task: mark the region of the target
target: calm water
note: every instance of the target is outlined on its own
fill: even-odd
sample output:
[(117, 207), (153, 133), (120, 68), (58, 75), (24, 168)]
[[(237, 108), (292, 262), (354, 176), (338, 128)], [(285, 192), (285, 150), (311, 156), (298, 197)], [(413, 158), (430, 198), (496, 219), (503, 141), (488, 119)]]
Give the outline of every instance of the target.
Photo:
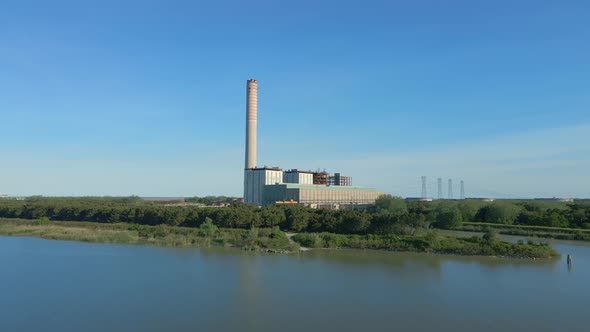
[[(194, 250), (54, 241), (17, 237), (0, 237), (0, 331), (369, 331), (590, 331), (590, 246), (583, 243), (554, 242), (555, 247), (564, 255), (561, 260), (546, 262), (356, 251), (329, 251), (309, 252), (301, 256), (269, 255), (253, 255), (234, 250)], [(567, 270), (564, 256), (569, 253), (573, 255), (573, 269)]]

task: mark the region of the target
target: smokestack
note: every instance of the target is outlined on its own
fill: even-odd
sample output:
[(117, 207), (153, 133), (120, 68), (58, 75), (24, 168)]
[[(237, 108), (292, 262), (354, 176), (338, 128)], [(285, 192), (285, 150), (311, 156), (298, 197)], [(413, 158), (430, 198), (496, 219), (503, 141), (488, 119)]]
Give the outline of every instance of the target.
[(246, 138), (245, 161), (245, 169), (251, 169), (256, 167), (257, 151), (257, 80), (253, 79), (247, 80), (247, 84), (246, 127)]

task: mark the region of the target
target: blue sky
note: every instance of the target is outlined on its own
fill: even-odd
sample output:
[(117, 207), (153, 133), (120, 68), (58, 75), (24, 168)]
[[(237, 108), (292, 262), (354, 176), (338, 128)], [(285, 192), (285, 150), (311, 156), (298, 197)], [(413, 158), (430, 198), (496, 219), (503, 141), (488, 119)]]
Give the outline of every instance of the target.
[(251, 78), (259, 79), (259, 164), (310, 169), (324, 168), (352, 175), (354, 184), (373, 187), (395, 195), (414, 196), (420, 193), (420, 175), (428, 175), (430, 193), (435, 194), (435, 177), (465, 179), (467, 196), (535, 197), (540, 196), (590, 197), (590, 4), (586, 1), (311, 1), (65, 1), (2, 1), (0, 7), (0, 193), (19, 195), (107, 195), (188, 196), (214, 194), (241, 195), (244, 157), (245, 80)]

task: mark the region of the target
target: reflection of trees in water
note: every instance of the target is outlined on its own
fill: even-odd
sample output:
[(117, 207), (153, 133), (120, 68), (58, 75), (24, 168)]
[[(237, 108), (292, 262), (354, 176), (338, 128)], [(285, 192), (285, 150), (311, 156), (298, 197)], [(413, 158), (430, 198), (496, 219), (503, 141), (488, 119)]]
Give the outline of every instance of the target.
[(226, 272), (234, 275), (229, 279), (232, 284), (224, 286), (233, 290), (228, 297), (223, 310), (227, 313), (226, 319), (216, 322), (216, 329), (231, 331), (254, 331), (265, 330), (265, 322), (262, 318), (267, 307), (266, 301), (269, 297), (272, 290), (264, 286), (264, 270), (261, 259), (268, 258), (265, 254), (245, 252), (234, 248), (213, 248), (202, 250), (202, 255), (204, 259), (218, 262), (223, 259), (229, 267)]
[[(560, 259), (541, 260), (519, 259), (496, 257), (467, 256), (436, 254), (398, 252), (375, 250), (341, 249), (331, 249), (325, 250), (321, 249), (308, 251), (299, 255), (288, 255), (292, 258), (300, 256), (300, 259), (323, 260), (327, 263), (333, 263), (354, 265), (373, 266), (393, 269), (409, 275), (419, 274), (426, 277), (440, 274), (444, 263), (476, 265), (494, 271), (501, 268), (512, 267), (523, 267), (545, 269), (549, 268), (553, 269), (561, 267), (560, 262), (565, 260), (565, 256)], [(213, 248), (203, 250), (203, 255), (210, 253), (217, 255), (238, 255), (251, 258), (261, 256), (279, 257), (272, 254), (248, 253), (232, 248)], [(579, 247), (577, 243), (566, 248), (572, 252)], [(563, 253), (565, 248), (558, 248)]]
[(362, 269), (369, 267), (374, 267), (389, 270), (395, 273), (396, 278), (427, 279), (434, 277), (440, 277), (441, 273), (441, 260), (435, 255), (431, 255), (408, 253), (390, 252), (374, 250), (338, 249), (340, 250), (314, 250), (306, 252), (302, 255), (301, 259), (320, 260), (325, 264), (337, 264), (341, 266), (349, 266)]
[(458, 256), (452, 255), (405, 253), (370, 250), (350, 250), (315, 250), (304, 253), (306, 259), (323, 260), (343, 264), (348, 264), (368, 266), (373, 266), (395, 270), (397, 276), (409, 276), (415, 278), (429, 278), (433, 276), (441, 276), (443, 264), (447, 263), (464, 264), (476, 264), (484, 268), (494, 270), (501, 268), (512, 267), (538, 267), (542, 269), (549, 267), (554, 268), (557, 266), (558, 260), (538, 260), (514, 259), (494, 257)]
[(264, 325), (260, 318), (264, 310), (264, 300), (267, 296), (266, 292), (269, 291), (263, 285), (263, 280), (258, 262), (258, 257), (254, 255), (244, 255), (238, 259), (237, 271), (237, 295), (234, 299), (234, 307), (235, 313), (236, 323), (236, 329), (250, 331), (261, 330)]

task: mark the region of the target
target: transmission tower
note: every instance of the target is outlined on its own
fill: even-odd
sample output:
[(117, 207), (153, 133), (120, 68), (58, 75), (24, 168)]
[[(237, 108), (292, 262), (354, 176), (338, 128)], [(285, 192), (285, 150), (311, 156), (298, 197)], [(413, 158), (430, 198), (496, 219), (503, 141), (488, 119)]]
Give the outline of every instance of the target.
[(438, 190), (438, 197), (436, 198), (440, 199), (438, 200), (443, 199), (442, 181), (442, 178), (438, 178), (437, 180)]
[(465, 199), (465, 197), (464, 182), (462, 179), (460, 182), (460, 198), (461, 200)]
[(448, 179), (448, 199), (453, 199), (453, 194), (452, 179)]
[(421, 178), (422, 182), (422, 188), (421, 197), (423, 198), (427, 198), (427, 188), (426, 184), (427, 178), (426, 176), (422, 176)]

